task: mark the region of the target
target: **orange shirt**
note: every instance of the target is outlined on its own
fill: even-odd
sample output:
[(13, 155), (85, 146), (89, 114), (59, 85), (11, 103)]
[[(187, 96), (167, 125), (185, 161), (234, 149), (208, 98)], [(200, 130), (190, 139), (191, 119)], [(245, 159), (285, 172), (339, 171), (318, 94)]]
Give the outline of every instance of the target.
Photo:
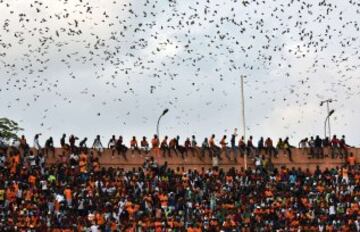
[(32, 175), (31, 174), (28, 178), (28, 182), (32, 185), (34, 186), (36, 182), (36, 177)]
[(151, 142), (152, 143), (152, 147), (154, 148), (158, 148), (159, 146), (159, 140), (157, 138), (153, 138)]
[(135, 139), (131, 140), (130, 144), (132, 148), (133, 147), (137, 147), (138, 145), (137, 140), (133, 140)]
[(356, 161), (355, 157), (353, 156), (349, 156), (347, 160), (350, 165), (355, 165)]
[(86, 171), (86, 162), (82, 160), (80, 160), (79, 165), (80, 171), (81, 173), (85, 173)]
[(224, 138), (222, 140), (221, 138), (220, 145), (221, 143), (222, 148), (226, 148), (226, 142)]
[(214, 138), (210, 138), (209, 143), (210, 147), (216, 146), (215, 145), (215, 143)]
[(67, 188), (64, 190), (64, 193), (66, 200), (71, 200), (72, 198), (72, 193), (71, 189)]
[(96, 213), (95, 216), (96, 223), (99, 225), (103, 225), (105, 222), (105, 220), (102, 214), (98, 213)]

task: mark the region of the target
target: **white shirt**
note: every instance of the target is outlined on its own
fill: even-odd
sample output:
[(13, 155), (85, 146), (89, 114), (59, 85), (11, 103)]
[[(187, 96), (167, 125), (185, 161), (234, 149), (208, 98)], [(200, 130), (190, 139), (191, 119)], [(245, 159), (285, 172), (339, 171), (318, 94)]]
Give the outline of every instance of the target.
[(34, 148), (38, 150), (42, 148), (41, 147), (39, 143), (39, 138), (34, 138)]
[(98, 231), (98, 226), (94, 224), (94, 226), (93, 224), (90, 228), (91, 232), (98, 232), (99, 230)]
[(336, 214), (335, 210), (335, 206), (333, 205), (332, 204), (329, 208), (329, 215), (335, 215)]

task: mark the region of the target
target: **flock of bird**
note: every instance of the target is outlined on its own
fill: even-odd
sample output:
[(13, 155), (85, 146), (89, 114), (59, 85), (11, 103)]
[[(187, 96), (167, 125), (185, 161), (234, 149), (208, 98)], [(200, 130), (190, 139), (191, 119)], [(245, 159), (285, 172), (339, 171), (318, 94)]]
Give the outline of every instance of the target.
[[(178, 117), (189, 117), (189, 110), (196, 110), (181, 105), (189, 99), (199, 98), (203, 107), (212, 107), (219, 111), (228, 110), (231, 104), (226, 100), (216, 104), (209, 96), (216, 96), (225, 99), (234, 96), (233, 92), (239, 89), (239, 75), (246, 76), (247, 98), (255, 104), (266, 105), (270, 103), (303, 106), (314, 100), (319, 102), (331, 95), (343, 103), (348, 99), (360, 98), (359, 86), (360, 49), (359, 34), (360, 2), (355, 0), (337, 1), (323, 0), (319, 1), (301, 0), (206, 0), (202, 1), (150, 0), (141, 1), (121, 0), (60, 0), (52, 1), (34, 0), (28, 1), (0, 0), (0, 97), (7, 97), (7, 108), (21, 103), (25, 110), (40, 98), (50, 95), (62, 100), (64, 104), (72, 104), (79, 96), (87, 101), (96, 100), (100, 102), (93, 115), (102, 117), (101, 108), (110, 104), (125, 103), (131, 99), (133, 107), (140, 107), (140, 96), (146, 95), (160, 108), (168, 107), (179, 108), (183, 115)], [(60, 107), (51, 103), (44, 106), (42, 114), (45, 120), (51, 107)], [(108, 99), (102, 95), (102, 91), (116, 92), (118, 96)], [(131, 114), (131, 107), (121, 113), (127, 115)], [(32, 98), (22, 97), (30, 93)]]

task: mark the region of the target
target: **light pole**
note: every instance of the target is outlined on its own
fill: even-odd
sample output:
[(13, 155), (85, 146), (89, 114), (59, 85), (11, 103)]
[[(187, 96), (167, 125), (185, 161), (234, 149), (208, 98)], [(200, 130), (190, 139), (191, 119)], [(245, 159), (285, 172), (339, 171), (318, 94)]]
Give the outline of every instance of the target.
[[(325, 120), (324, 127), (325, 139), (326, 137), (326, 124), (329, 119), (330, 121), (330, 117), (335, 111), (336, 110), (333, 110), (329, 111), (329, 112)], [(329, 138), (331, 141), (331, 135), (329, 130)], [(330, 130), (330, 127), (329, 128)]]
[[(331, 137), (331, 133), (330, 120), (330, 116), (333, 112), (330, 114), (330, 110), (329, 103), (331, 103), (336, 100), (334, 100), (330, 98), (331, 99), (327, 99), (320, 102), (320, 106), (324, 106), (323, 105), (325, 102), (327, 106), (327, 118), (326, 118), (327, 120), (328, 126), (329, 140)], [(325, 139), (326, 137), (326, 127), (325, 129)], [(325, 122), (326, 123), (326, 119)]]
[[(244, 75), (241, 75), (241, 98), (242, 116), (242, 123), (243, 131), (244, 143), (246, 143), (246, 131), (245, 114), (245, 106), (244, 89)], [(247, 149), (245, 149), (244, 156), (244, 168), (247, 169)]]
[(163, 116), (170, 110), (166, 108), (162, 113), (159, 118), (157, 122), (157, 134), (159, 141), (160, 139), (159, 130), (159, 126), (160, 120), (162, 117)]

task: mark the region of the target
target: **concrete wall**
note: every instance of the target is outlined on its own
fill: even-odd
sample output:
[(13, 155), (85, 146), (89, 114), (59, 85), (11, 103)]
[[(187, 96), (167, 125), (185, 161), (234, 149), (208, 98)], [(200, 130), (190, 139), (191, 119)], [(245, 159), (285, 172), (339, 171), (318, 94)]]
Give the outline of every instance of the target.
[[(192, 168), (200, 169), (201, 167), (210, 168), (212, 165), (212, 161), (207, 153), (206, 154), (204, 159), (199, 158), (199, 153), (195, 153), (194, 157), (190, 152), (183, 160), (179, 152), (178, 157), (173, 151), (170, 158), (166, 153), (166, 157), (164, 157), (161, 151), (159, 156), (152, 151), (148, 154), (135, 152), (128, 151), (126, 154), (127, 159), (125, 160), (123, 156), (115, 154), (113, 158), (110, 150), (106, 149), (99, 158), (102, 167), (121, 167), (126, 169), (130, 169), (141, 166), (143, 164), (145, 157), (152, 156), (161, 164), (167, 161), (170, 167), (174, 168), (179, 167), (184, 167), (185, 169)], [(321, 169), (341, 166), (346, 160), (340, 158), (332, 159), (331, 156), (331, 151), (327, 149), (324, 150), (325, 158), (323, 159), (310, 159), (304, 150), (294, 148), (292, 150), (293, 162), (289, 161), (287, 153), (280, 151), (277, 158), (272, 159), (275, 167), (279, 167), (283, 166), (314, 170), (318, 164)], [(222, 153), (223, 160), (219, 162), (219, 166), (226, 169), (233, 167), (239, 168), (244, 167), (244, 159), (239, 156), (235, 163), (233, 153), (230, 152), (230, 160)], [(54, 155), (49, 154), (47, 161), (47, 164), (53, 164), (60, 161), (61, 163), (60, 154), (65, 154), (65, 157), (69, 156), (63, 149), (57, 148)], [(355, 155), (357, 162), (360, 162), (360, 148), (352, 148), (348, 150)], [(247, 158), (248, 166), (254, 166), (254, 161), (251, 156)], [(99, 156), (94, 152), (95, 156)], [(62, 162), (64, 162), (63, 158)]]

